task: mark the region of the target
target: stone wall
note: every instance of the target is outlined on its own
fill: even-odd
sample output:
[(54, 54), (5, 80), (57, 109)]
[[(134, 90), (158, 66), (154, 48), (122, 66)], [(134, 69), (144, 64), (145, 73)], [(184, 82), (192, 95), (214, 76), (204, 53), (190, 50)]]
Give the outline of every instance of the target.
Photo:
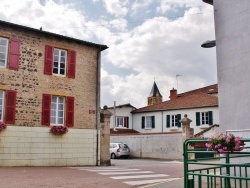
[[(69, 96), (75, 97), (75, 124), (74, 128), (95, 128), (95, 118), (88, 114), (90, 109), (95, 109), (96, 105), (96, 85), (97, 63), (97, 55), (98, 49), (93, 47), (55, 37), (48, 34), (32, 31), (28, 31), (21, 28), (14, 28), (0, 25), (0, 36), (8, 38), (16, 38), (21, 41), (21, 45), (19, 61), (19, 71), (0, 68), (0, 89), (9, 90), (17, 90), (16, 120), (15, 125), (18, 126), (41, 126), (42, 100), (42, 94), (45, 93), (54, 95)], [(76, 50), (76, 78), (74, 79), (65, 77), (49, 75), (44, 74), (45, 45), (51, 45), (55, 47), (67, 50)]]
[[(6, 131), (0, 133), (0, 166), (41, 166), (56, 165), (60, 166), (71, 165), (97, 165), (96, 162), (100, 162), (100, 150), (99, 133), (100, 127), (96, 131), (96, 115), (99, 123), (99, 109), (100, 99), (99, 92), (96, 97), (96, 90), (100, 90), (100, 67), (98, 67), (98, 46), (87, 44), (45, 32), (38, 31), (1, 23), (0, 32), (0, 37), (20, 39), (21, 44), (20, 48), (19, 67), (18, 71), (5, 68), (0, 68), (0, 90), (13, 90), (17, 91), (16, 107), (15, 124), (9, 125)], [(41, 125), (42, 105), (42, 94), (47, 94), (65, 96), (71, 96), (75, 98), (74, 113), (74, 127), (70, 127), (68, 134), (61, 136), (55, 136), (49, 133), (49, 127)], [(60, 76), (44, 75), (45, 45), (50, 45), (62, 49), (76, 51), (76, 74), (75, 79)], [(95, 113), (88, 113), (91, 111), (95, 110)], [(98, 147), (98, 152), (95, 148)]]

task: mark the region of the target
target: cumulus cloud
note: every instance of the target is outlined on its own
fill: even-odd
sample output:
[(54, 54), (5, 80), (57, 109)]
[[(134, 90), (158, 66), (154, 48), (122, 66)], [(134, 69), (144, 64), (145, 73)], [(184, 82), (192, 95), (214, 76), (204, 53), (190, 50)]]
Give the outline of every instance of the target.
[(3, 20), (23, 25), (39, 29), (42, 25), (43, 30), (49, 31), (69, 36), (81, 36), (81, 38), (88, 38), (91, 33), (87, 29), (84, 33), (84, 25), (85, 19), (83, 15), (72, 7), (70, 4), (58, 4), (51, 0), (47, 0), (42, 4), (37, 0), (30, 0), (16, 1), (2, 0), (0, 4), (2, 8), (0, 16), (0, 19)]
[(188, 8), (197, 6), (202, 7), (206, 6), (205, 3), (204, 3), (200, 0), (201, 1), (193, 0), (184, 0), (186, 1), (182, 0), (161, 0), (159, 6), (157, 6), (156, 10), (161, 13), (167, 13), (165, 12), (172, 10), (170, 11), (176, 10), (181, 7), (183, 7)]
[(126, 16), (128, 12), (128, 8), (126, 7), (128, 4), (128, 0), (103, 0), (103, 3), (108, 13), (110, 13), (110, 14), (115, 16), (116, 17), (122, 17)]
[(183, 75), (178, 78), (178, 92), (182, 92), (215, 83), (217, 82), (217, 77), (215, 55), (215, 49), (204, 49), (200, 47), (201, 43), (208, 39), (214, 39), (213, 16), (212, 12), (209, 14), (195, 14), (198, 12), (211, 11), (210, 6), (203, 9), (195, 7), (186, 11), (184, 16), (175, 20), (170, 20), (164, 17), (156, 17), (146, 21), (123, 36), (119, 43), (109, 43), (110, 48), (107, 54), (108, 61), (121, 68), (129, 68), (140, 73), (136, 75), (130, 75), (118, 81), (113, 77), (117, 84), (117, 90), (116, 95), (112, 94), (121, 101), (125, 102), (125, 96), (138, 96), (137, 101), (130, 98), (136, 106), (146, 105), (146, 100), (152, 86), (155, 77), (160, 90), (163, 94), (164, 100), (168, 100), (169, 90), (177, 87), (176, 74)]

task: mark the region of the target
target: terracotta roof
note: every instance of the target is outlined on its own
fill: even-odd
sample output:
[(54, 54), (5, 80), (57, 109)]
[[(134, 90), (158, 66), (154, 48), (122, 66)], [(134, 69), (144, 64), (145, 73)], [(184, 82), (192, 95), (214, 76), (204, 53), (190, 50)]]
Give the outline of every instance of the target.
[(110, 130), (110, 134), (114, 135), (115, 134), (135, 134), (139, 133), (139, 132), (132, 129), (122, 129), (116, 128), (115, 131), (112, 127)]
[(132, 111), (132, 113), (150, 112), (155, 111), (165, 111), (169, 110), (186, 109), (204, 107), (218, 106), (218, 99), (217, 95), (218, 91), (218, 86), (219, 85), (216, 84), (190, 91), (183, 93), (177, 95), (177, 98), (170, 100), (157, 104), (140, 108), (136, 110)]
[[(129, 107), (136, 109), (136, 108), (129, 103), (126, 104), (118, 105), (117, 104), (116, 108)], [(115, 107), (108, 107), (108, 109), (113, 109)]]
[(209, 131), (213, 128), (215, 127), (219, 127), (219, 125), (215, 124), (206, 129), (194, 135), (195, 138), (197, 138), (204, 134), (205, 133)]

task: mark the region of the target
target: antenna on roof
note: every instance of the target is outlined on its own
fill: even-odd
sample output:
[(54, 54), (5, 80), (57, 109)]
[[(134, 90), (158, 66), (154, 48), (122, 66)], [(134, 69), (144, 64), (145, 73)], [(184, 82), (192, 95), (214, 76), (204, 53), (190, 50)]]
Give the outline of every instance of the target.
[(177, 73), (176, 78), (177, 89), (176, 87), (177, 91), (178, 93), (178, 77), (183, 75), (178, 75)]

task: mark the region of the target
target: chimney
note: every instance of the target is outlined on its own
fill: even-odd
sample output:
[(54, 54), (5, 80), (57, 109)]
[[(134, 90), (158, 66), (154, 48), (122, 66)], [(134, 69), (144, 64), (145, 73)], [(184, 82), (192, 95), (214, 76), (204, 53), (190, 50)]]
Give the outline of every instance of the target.
[(174, 98), (177, 98), (177, 90), (173, 88), (174, 89), (170, 90), (170, 98), (169, 96), (170, 100), (176, 99)]

